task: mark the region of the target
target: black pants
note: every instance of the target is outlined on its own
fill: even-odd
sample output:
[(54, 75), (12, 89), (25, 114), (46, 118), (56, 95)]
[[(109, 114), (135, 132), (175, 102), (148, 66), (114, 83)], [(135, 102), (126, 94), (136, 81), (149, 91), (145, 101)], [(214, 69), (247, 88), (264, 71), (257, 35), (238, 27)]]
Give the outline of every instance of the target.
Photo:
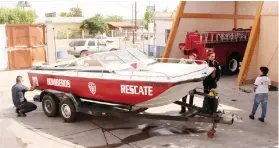
[[(211, 98), (205, 97), (204, 96), (203, 106), (203, 110), (207, 112), (208, 113), (213, 114), (211, 113), (215, 112), (216, 109), (215, 108), (216, 100)], [(213, 89), (217, 88), (217, 84), (215, 80), (216, 79), (209, 78), (207, 79), (203, 82), (204, 88), (204, 93), (209, 94), (210, 90)]]
[(20, 105), (19, 105), (16, 110), (17, 114), (19, 111), (23, 113), (27, 113), (33, 111), (37, 109), (37, 106), (34, 104), (30, 102), (26, 101), (27, 102), (24, 102)]

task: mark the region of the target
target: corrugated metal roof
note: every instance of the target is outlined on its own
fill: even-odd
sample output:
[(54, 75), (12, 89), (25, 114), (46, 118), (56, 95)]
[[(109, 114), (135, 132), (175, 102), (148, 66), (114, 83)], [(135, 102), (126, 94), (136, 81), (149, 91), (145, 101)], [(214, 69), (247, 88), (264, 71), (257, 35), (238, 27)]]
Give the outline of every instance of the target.
[(115, 27), (133, 27), (134, 25), (134, 23), (130, 22), (108, 22), (106, 23)]

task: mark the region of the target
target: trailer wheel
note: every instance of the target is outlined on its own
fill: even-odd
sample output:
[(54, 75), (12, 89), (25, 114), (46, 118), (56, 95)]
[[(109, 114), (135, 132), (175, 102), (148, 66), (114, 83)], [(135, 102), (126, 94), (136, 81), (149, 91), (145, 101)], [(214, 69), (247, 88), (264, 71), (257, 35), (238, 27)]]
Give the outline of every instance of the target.
[(237, 74), (239, 71), (240, 64), (239, 66), (240, 58), (237, 56), (234, 55), (230, 56), (225, 67), (225, 73), (231, 75)]
[(54, 117), (58, 115), (58, 106), (59, 108), (57, 101), (56, 103), (55, 98), (50, 95), (45, 95), (42, 100), (42, 107), (45, 114), (49, 117)]
[(62, 100), (60, 104), (60, 113), (65, 122), (74, 122), (76, 118), (76, 109), (73, 103), (70, 99), (64, 99), (66, 100)]

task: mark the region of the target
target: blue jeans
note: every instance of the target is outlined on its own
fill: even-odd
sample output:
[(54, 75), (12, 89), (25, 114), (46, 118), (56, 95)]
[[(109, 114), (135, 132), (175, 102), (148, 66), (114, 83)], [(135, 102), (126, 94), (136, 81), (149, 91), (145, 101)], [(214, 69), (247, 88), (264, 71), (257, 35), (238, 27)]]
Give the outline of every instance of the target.
[(262, 112), (261, 117), (263, 120), (266, 116), (267, 104), (268, 98), (268, 94), (266, 93), (259, 93), (261, 94), (256, 94), (254, 99), (254, 103), (252, 111), (252, 115), (254, 116), (258, 107), (258, 106), (261, 102)]

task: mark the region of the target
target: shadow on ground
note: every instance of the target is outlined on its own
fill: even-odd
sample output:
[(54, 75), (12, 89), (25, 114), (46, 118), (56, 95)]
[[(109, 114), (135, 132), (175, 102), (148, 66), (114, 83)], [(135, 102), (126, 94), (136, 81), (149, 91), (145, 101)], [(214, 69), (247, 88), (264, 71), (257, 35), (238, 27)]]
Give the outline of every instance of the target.
[(174, 122), (153, 120), (137, 119), (133, 119), (109, 117), (94, 117), (87, 115), (83, 114), (79, 114), (76, 123), (64, 123), (61, 117), (57, 117), (51, 118), (46, 116), (41, 109), (40, 104), (36, 103), (38, 105), (38, 109), (31, 113), (27, 114), (27, 117), (16, 117), (16, 114), (14, 112), (14, 108), (9, 108), (4, 115), (5, 118), (11, 118), (17, 121), (27, 128), (35, 132), (39, 131), (47, 134), (70, 142), (79, 145), (86, 147), (95, 148), (120, 147), (125, 145), (129, 147), (137, 147), (136, 143), (153, 137), (160, 136), (174, 136), (185, 135), (202, 134), (206, 135), (205, 132), (209, 129), (211, 125), (207, 124), (202, 125), (198, 124), (189, 123), (185, 124), (185, 122)]

